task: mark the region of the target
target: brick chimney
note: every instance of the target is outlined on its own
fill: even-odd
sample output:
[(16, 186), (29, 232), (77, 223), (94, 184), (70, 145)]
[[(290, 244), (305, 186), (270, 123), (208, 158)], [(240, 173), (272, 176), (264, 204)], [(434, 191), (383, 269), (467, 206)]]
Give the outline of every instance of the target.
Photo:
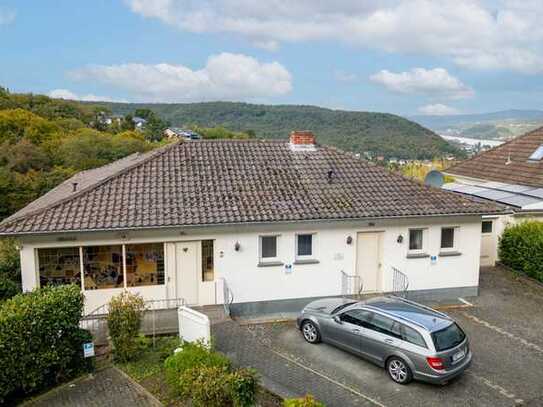
[(315, 150), (315, 138), (314, 134), (310, 131), (305, 130), (303, 131), (292, 131), (290, 134), (290, 145), (292, 150)]

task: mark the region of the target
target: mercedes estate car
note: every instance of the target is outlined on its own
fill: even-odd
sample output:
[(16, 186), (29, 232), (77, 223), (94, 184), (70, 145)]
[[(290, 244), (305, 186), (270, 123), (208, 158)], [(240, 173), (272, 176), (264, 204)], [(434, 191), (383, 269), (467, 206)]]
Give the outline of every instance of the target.
[(412, 379), (438, 384), (444, 384), (460, 374), (471, 365), (472, 355), (467, 336), (459, 325), (447, 315), (420, 304), (399, 297), (387, 296), (362, 301), (340, 298), (331, 298), (314, 301), (305, 307), (297, 319), (297, 325), (306, 341), (312, 344), (322, 341), (356, 354), (384, 368), (392, 380), (400, 384), (408, 384)]

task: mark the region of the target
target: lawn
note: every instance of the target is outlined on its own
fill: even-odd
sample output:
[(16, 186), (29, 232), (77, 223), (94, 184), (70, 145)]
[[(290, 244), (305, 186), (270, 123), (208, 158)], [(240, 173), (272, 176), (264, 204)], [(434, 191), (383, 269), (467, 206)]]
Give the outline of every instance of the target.
[[(166, 406), (189, 406), (190, 404), (174, 396), (165, 379), (164, 360), (179, 346), (179, 338), (167, 336), (157, 338), (154, 347), (152, 341), (142, 341), (141, 351), (137, 359), (126, 363), (115, 363), (121, 369), (150, 392)], [(282, 399), (259, 386), (257, 397), (257, 406), (264, 407), (277, 407), (282, 406)]]

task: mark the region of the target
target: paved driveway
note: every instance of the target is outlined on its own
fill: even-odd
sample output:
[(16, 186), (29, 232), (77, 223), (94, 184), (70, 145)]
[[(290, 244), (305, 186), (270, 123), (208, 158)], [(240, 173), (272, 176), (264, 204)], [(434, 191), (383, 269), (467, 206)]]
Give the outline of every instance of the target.
[[(435, 386), (415, 382), (407, 386), (400, 386), (389, 380), (384, 370), (354, 356), (326, 344), (310, 345), (305, 342), (293, 323), (263, 324), (244, 327), (248, 331), (276, 355), (283, 357), (285, 363), (295, 363), (296, 367), (305, 369), (309, 379), (315, 374), (329, 383), (337, 382), (343, 392), (361, 395), (368, 404), (387, 406), (513, 406), (518, 405), (543, 406), (543, 287), (527, 281), (516, 279), (506, 271), (499, 268), (483, 270), (481, 277), (481, 292), (479, 297), (468, 299), (475, 304), (474, 308), (447, 310), (449, 314), (458, 320), (470, 337), (475, 359), (471, 368), (465, 375), (445, 386)], [(306, 390), (325, 398), (328, 406), (346, 406), (327, 392), (323, 393), (308, 380)], [(288, 377), (288, 370), (283, 373)], [(266, 371), (265, 365), (261, 370)]]

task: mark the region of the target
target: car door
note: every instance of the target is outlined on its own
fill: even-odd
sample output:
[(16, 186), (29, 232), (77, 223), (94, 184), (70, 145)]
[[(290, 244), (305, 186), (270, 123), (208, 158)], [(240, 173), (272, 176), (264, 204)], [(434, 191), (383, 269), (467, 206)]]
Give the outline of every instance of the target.
[(392, 350), (400, 344), (401, 336), (401, 331), (400, 324), (392, 319), (375, 312), (369, 311), (368, 323), (364, 324), (365, 328), (362, 334), (361, 341), (361, 351), (376, 362), (380, 364), (384, 363), (385, 358), (390, 354)]
[(362, 322), (359, 316), (360, 310), (354, 309), (339, 314), (335, 316), (331, 323), (332, 324), (327, 331), (327, 340), (335, 345), (351, 352), (359, 354), (361, 349), (360, 344)]

